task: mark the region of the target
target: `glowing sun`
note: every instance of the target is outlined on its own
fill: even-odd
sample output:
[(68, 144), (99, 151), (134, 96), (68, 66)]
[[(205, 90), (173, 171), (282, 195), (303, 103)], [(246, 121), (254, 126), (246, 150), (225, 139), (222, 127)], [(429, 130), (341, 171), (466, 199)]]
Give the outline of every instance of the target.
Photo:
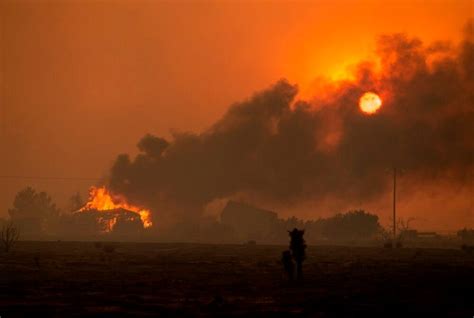
[(360, 110), (367, 114), (373, 114), (377, 112), (380, 108), (382, 104), (382, 101), (380, 97), (376, 94), (372, 92), (366, 92), (360, 97), (359, 104)]

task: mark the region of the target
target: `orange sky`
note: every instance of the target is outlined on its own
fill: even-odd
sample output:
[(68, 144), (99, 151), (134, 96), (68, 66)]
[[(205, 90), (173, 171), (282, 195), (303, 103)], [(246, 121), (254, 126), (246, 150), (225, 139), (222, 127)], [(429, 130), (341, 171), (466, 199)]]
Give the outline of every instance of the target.
[[(199, 131), (208, 126), (224, 113), (229, 104), (242, 99), (283, 77), (299, 84), (305, 95), (313, 79), (319, 76), (338, 77), (346, 66), (371, 55), (375, 38), (379, 33), (404, 32), (418, 36), (425, 41), (460, 39), (462, 26), (474, 14), (472, 1), (241, 1), (33, 1), (3, 0), (0, 5), (1, 32), (0, 45), (1, 69), (1, 134), (2, 150), (0, 175), (101, 177), (119, 152), (132, 152), (138, 139), (147, 132), (168, 137), (170, 130)], [(0, 216), (5, 215), (15, 193), (28, 184), (50, 192), (61, 205), (71, 193), (77, 190), (85, 192), (90, 182), (0, 179)]]

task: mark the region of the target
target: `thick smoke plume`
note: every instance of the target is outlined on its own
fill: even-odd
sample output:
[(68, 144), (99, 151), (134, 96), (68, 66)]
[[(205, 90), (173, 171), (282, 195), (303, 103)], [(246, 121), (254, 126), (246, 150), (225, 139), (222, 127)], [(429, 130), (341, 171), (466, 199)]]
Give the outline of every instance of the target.
[[(328, 84), (324, 94), (318, 94), (310, 101), (295, 100), (299, 89), (284, 79), (246, 100), (231, 106), (225, 115), (207, 130), (201, 133), (175, 133), (170, 141), (147, 134), (138, 144), (140, 154), (132, 160), (127, 154), (118, 156), (111, 170), (110, 183), (112, 190), (125, 195), (132, 201), (149, 207), (161, 221), (172, 216), (178, 219), (200, 216), (207, 205), (215, 200), (240, 195), (248, 195), (258, 200), (288, 206), (309, 200), (315, 201), (334, 197), (350, 202), (373, 201), (390, 190), (390, 169), (398, 166), (417, 186), (441, 181), (463, 188), (469, 187), (473, 173), (474, 125), (473, 97), (474, 87), (474, 48), (471, 25), (469, 25), (463, 42), (458, 45), (443, 43), (424, 45), (420, 40), (400, 34), (381, 36), (377, 43), (378, 64), (365, 62), (358, 65), (354, 79)], [(374, 91), (382, 97), (383, 107), (374, 115), (370, 116), (362, 113), (358, 107), (358, 99), (365, 91)]]

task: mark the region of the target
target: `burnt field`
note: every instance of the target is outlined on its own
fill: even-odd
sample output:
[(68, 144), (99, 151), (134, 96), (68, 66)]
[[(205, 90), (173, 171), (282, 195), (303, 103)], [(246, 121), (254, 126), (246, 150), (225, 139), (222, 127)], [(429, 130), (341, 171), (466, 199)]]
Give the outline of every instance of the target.
[(326, 317), (343, 317), (375, 315), (400, 317), (412, 313), (428, 317), (443, 316), (472, 317), (474, 313), (474, 255), (452, 249), (388, 249), (369, 247), (333, 247), (321, 246), (309, 247), (304, 265), (304, 282), (288, 283), (283, 275), (280, 259), (284, 246), (218, 245), (151, 243), (37, 242), (20, 242), (11, 253), (0, 253), (0, 317), (40, 317), (47, 316), (66, 317), (103, 316), (114, 317), (126, 315), (135, 316), (240, 316), (257, 313), (261, 316), (279, 316), (284, 315)]

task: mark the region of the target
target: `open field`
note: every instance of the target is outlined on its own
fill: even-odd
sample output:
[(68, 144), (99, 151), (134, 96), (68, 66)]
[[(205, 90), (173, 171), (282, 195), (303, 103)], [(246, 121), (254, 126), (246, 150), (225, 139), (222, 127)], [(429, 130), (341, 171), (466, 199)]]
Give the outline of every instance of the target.
[[(19, 242), (14, 251), (8, 254), (0, 253), (0, 314), (1, 318), (16, 317), (41, 317), (45, 316), (68, 317), (103, 316), (113, 317), (126, 315), (141, 316), (208, 316), (213, 315), (240, 316), (258, 312), (259, 316), (280, 316), (284, 314), (319, 317), (345, 317), (374, 315), (399, 317), (414, 313), (426, 317), (448, 316), (469, 317), (474, 316), (474, 255), (451, 249), (403, 249), (393, 250), (378, 248), (316, 246), (307, 248), (308, 256), (304, 266), (305, 278), (302, 283), (290, 284), (284, 278), (279, 261), (284, 246), (211, 245), (150, 243), (32, 242)], [(112, 245), (116, 249), (106, 248)]]

